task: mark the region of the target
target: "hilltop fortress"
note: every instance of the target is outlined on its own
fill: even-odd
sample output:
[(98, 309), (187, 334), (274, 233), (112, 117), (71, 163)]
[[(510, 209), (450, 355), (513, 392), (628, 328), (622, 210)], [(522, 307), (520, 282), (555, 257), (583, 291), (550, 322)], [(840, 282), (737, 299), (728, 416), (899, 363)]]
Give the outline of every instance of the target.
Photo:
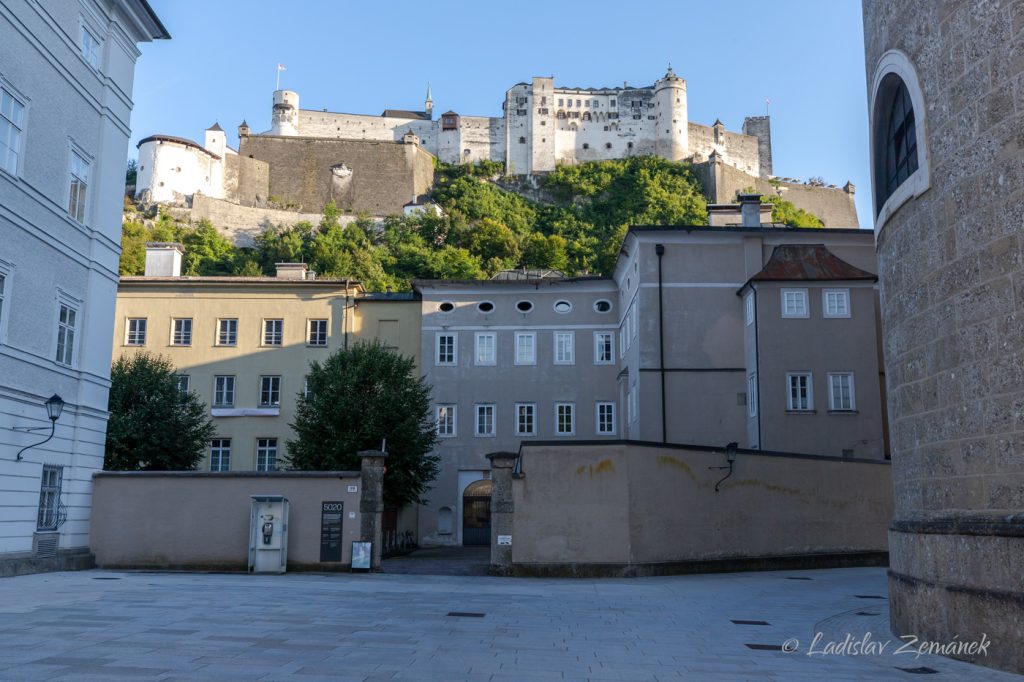
[(471, 116), (448, 110), (436, 118), (429, 85), (423, 111), (387, 109), (377, 116), (302, 109), (297, 91), (274, 91), (270, 130), (254, 134), (244, 121), (238, 128), (239, 150), (231, 150), (219, 125), (208, 128), (203, 145), (178, 137), (157, 134), (140, 141), (137, 197), (146, 201), (195, 205), (195, 195), (245, 206), (279, 205), (311, 213), (333, 199), (343, 210), (385, 215), (416, 207), (433, 182), (433, 157), (449, 164), (502, 161), (507, 175), (531, 176), (552, 171), (559, 165), (646, 155), (693, 163), (710, 203), (733, 202), (737, 192), (751, 187), (764, 194), (777, 194), (820, 217), (828, 227), (857, 227), (852, 184), (840, 188), (783, 181), (773, 177), (770, 117), (746, 117), (741, 133), (727, 131), (719, 119), (709, 126), (688, 121), (686, 81), (670, 69), (652, 85), (643, 87), (600, 88), (556, 87), (552, 77), (534, 77), (530, 83), (519, 83), (506, 90), (501, 117)]

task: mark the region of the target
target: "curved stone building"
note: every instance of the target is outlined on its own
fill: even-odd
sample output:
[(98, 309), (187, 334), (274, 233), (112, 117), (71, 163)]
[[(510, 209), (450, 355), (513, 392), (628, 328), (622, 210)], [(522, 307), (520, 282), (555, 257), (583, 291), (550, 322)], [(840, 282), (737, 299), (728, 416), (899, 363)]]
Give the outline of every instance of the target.
[(895, 517), (890, 528), (892, 625), (896, 633), (942, 643), (991, 640), (986, 656), (963, 649), (954, 656), (999, 668), (1024, 672), (1024, 324), (1024, 260), (1021, 253), (1024, 216), (1024, 11), (1018, 1), (864, 0), (864, 15), (875, 219), (895, 489)]

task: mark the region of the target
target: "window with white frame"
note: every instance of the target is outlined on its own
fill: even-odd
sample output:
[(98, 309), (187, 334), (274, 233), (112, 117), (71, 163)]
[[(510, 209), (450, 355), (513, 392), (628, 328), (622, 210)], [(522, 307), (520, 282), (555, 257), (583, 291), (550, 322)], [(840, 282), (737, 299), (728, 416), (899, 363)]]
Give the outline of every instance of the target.
[(218, 330), (217, 345), (222, 346), (233, 346), (237, 345), (238, 320), (235, 318), (224, 318), (218, 320)]
[(283, 319), (264, 319), (263, 342), (263, 346), (281, 346), (283, 343)]
[(61, 364), (71, 366), (74, 359), (75, 338), (77, 331), (77, 323), (78, 311), (68, 303), (60, 302), (59, 309), (56, 354), (55, 361)]
[(823, 289), (823, 315), (827, 318), (849, 318), (851, 313), (849, 289)]
[(437, 434), (440, 437), (455, 437), (457, 434), (456, 411), (456, 405), (452, 404), (440, 404), (436, 406)]
[(256, 465), (257, 471), (275, 471), (277, 468), (278, 438), (257, 438)]
[(752, 292), (749, 292), (745, 298), (745, 325), (751, 325), (754, 321), (754, 296)]
[(555, 434), (560, 436), (571, 435), (575, 435), (575, 416), (573, 403), (555, 403)]
[(520, 365), (532, 365), (536, 364), (536, 334), (533, 332), (517, 332), (515, 336), (515, 364)]
[(631, 324), (632, 340), (634, 341), (637, 339), (639, 326), (638, 321), (638, 306), (634, 303), (631, 307), (630, 312), (631, 320)]
[(834, 372), (828, 374), (829, 384), (829, 398), (830, 410), (835, 411), (852, 411), (856, 409), (855, 404), (854, 379), (852, 372)]
[(615, 407), (615, 402), (598, 402), (596, 405), (596, 433), (599, 435), (614, 435), (616, 432)]
[(475, 429), (475, 436), (482, 437), (489, 437), (495, 435), (495, 404), (477, 404), (475, 407), (476, 412)]
[(210, 462), (210, 471), (215, 472), (222, 472), (230, 470), (231, 449), (231, 439), (226, 438), (211, 439)]
[(492, 332), (485, 332), (475, 334), (475, 365), (496, 365), (496, 334)]
[(281, 376), (260, 376), (260, 400), (259, 405), (264, 407), (279, 406), (281, 394)]
[(313, 395), (312, 390), (310, 386), (309, 379), (308, 375), (303, 377), (303, 385), (302, 398), (307, 401), (311, 399)]
[(782, 318), (809, 318), (808, 293), (807, 289), (781, 289)]
[(182, 346), (187, 346), (191, 345), (192, 337), (193, 322), (192, 318), (172, 318), (172, 324), (171, 345)]
[(311, 346), (326, 346), (328, 335), (328, 319), (309, 319), (308, 324), (307, 344)]
[(518, 403), (515, 405), (516, 423), (516, 436), (532, 436), (536, 435), (536, 403)]
[(191, 376), (187, 375), (180, 374), (175, 376), (176, 385), (177, 389), (181, 394), (185, 394), (189, 393), (190, 389), (190, 377)]
[(100, 43), (97, 37), (86, 27), (82, 25), (81, 36), (81, 53), (84, 59), (94, 68), (99, 68), (100, 58)]
[(787, 409), (791, 411), (808, 411), (813, 410), (813, 401), (811, 373), (787, 373)]
[(752, 373), (748, 375), (747, 401), (748, 411), (748, 417), (752, 418), (757, 416), (758, 403), (757, 384), (757, 373)]
[(61, 498), (63, 466), (44, 465), (42, 471), (40, 494), (37, 518), (37, 531), (50, 531), (57, 530), (62, 520), (60, 496)]
[(569, 365), (574, 364), (574, 332), (554, 332), (554, 364)]
[(0, 88), (0, 168), (13, 175), (17, 175), (21, 150), (21, 142), (24, 125), (24, 104), (5, 88)]
[(217, 375), (215, 381), (213, 407), (230, 407), (234, 405), (235, 389), (235, 377), (227, 375)]
[(126, 328), (126, 345), (133, 346), (142, 346), (146, 344), (147, 318), (128, 318)]
[(457, 364), (457, 338), (455, 334), (438, 333), (436, 336), (435, 347), (436, 351), (435, 356), (435, 365), (442, 366), (453, 366)]
[(87, 191), (89, 183), (90, 163), (73, 148), (70, 153), (69, 171), (70, 181), (68, 212), (69, 216), (81, 224), (85, 222)]
[(594, 332), (594, 363), (601, 365), (614, 363), (613, 344), (613, 332)]
[(628, 392), (628, 403), (627, 407), (628, 413), (627, 417), (629, 422), (636, 422), (638, 418), (638, 388), (635, 380), (634, 380)]

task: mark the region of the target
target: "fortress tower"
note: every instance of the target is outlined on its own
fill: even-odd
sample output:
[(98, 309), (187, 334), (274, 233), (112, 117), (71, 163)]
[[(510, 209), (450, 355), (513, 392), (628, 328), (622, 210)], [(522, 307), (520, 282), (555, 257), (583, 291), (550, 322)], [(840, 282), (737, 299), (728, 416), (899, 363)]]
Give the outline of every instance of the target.
[(273, 108), (271, 134), (279, 136), (297, 136), (299, 132), (299, 94), (293, 91), (278, 90), (273, 93)]
[(675, 74), (669, 64), (667, 73), (655, 83), (655, 97), (657, 116), (657, 127), (655, 131), (655, 153), (659, 156), (678, 162), (688, 155), (688, 128), (686, 86), (685, 80)]

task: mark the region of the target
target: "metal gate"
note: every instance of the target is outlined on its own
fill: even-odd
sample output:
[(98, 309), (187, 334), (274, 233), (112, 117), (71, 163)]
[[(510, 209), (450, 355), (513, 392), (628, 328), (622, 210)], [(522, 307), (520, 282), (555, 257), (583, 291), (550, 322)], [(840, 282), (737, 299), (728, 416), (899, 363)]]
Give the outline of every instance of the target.
[(463, 500), (463, 545), (489, 545), (491, 538), (490, 508), (492, 480), (484, 479), (470, 484), (465, 490)]

